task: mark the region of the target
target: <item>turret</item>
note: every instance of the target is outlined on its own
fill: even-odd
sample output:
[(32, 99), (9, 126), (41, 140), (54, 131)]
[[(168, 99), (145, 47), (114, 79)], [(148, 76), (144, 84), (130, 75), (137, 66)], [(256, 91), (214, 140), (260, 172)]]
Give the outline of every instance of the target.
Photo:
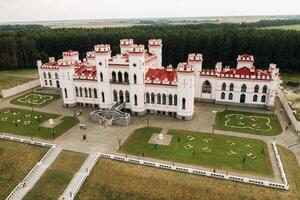
[(222, 70), (222, 62), (217, 62), (219, 63), (216, 63), (215, 67), (215, 71), (216, 73), (220, 73)]
[(133, 41), (134, 43), (133, 39), (121, 39), (120, 42), (120, 48), (121, 54), (123, 54), (131, 50), (131, 48), (134, 44)]
[(149, 52), (157, 56), (157, 59), (156, 66), (160, 67), (161, 65), (162, 67), (162, 45), (163, 47), (162, 40), (160, 39), (150, 39), (148, 42), (148, 46)]
[(245, 54), (243, 55), (239, 55), (237, 59), (237, 69), (239, 69), (243, 67), (246, 67), (250, 69), (253, 67), (254, 60), (254, 56), (252, 55)]
[(202, 68), (203, 57), (202, 54), (198, 54), (192, 53), (193, 54), (189, 54), (188, 57), (188, 64), (194, 67), (194, 68), (197, 73), (200, 72), (201, 72)]
[(79, 59), (79, 55), (78, 51), (68, 50), (70, 51), (63, 52), (62, 56), (64, 61), (78, 61)]

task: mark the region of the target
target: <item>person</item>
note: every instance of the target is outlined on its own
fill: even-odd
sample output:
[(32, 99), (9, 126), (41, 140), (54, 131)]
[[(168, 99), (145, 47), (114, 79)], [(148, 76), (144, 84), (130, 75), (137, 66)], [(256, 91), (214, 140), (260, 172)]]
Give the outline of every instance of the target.
[(283, 108), (280, 108), (280, 112), (282, 113), (283, 112)]
[(286, 132), (288, 129), (288, 124), (286, 127)]
[(83, 140), (86, 140), (86, 135), (84, 134), (83, 136)]

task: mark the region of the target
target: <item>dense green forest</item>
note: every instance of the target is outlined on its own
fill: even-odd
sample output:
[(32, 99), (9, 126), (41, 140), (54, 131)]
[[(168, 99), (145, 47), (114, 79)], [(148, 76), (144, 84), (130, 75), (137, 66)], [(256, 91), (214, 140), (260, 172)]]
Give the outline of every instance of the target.
[[(255, 65), (263, 68), (267, 68), (270, 62), (276, 63), (283, 71), (289, 71), (300, 72), (300, 32), (298, 31), (256, 29), (255, 27), (270, 26), (288, 23), (276, 20), (276, 23), (263, 21), (247, 24), (223, 24), (175, 25), (140, 26), (121, 28), (83, 29), (79, 28), (65, 29), (51, 29), (47, 27), (35, 25), (27, 26), (0, 26), (0, 70), (9, 70), (34, 67), (37, 59), (47, 60), (49, 56), (53, 56), (57, 58), (61, 57), (61, 52), (70, 49), (79, 50), (81, 58), (85, 56), (85, 52), (91, 50), (94, 44), (101, 43), (110, 43), (114, 54), (119, 52), (119, 40), (123, 38), (133, 38), (136, 43), (146, 44), (149, 38), (161, 38), (163, 41), (163, 62), (165, 66), (170, 63), (176, 66), (178, 62), (185, 61), (188, 53), (195, 52), (201, 52), (204, 56), (204, 67), (212, 69), (217, 61), (222, 61), (224, 65), (236, 66), (236, 55), (246, 53), (255, 55)], [(290, 24), (300, 23), (297, 20), (292, 23), (288, 22)]]

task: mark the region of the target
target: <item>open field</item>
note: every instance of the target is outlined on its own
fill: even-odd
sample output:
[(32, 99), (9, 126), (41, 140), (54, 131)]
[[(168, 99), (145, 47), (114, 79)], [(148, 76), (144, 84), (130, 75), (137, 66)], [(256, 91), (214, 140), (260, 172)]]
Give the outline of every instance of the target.
[(27, 194), (24, 199), (25, 200), (48, 199), (58, 199), (70, 182), (74, 175), (80, 168), (86, 158), (85, 154), (76, 153), (67, 151), (62, 151), (54, 162), (47, 170), (31, 190)]
[(281, 134), (282, 130), (280, 123), (276, 115), (256, 113), (225, 110), (225, 111), (216, 113), (216, 118), (215, 120), (216, 124), (216, 128), (220, 130), (240, 132), (255, 134), (260, 135), (266, 135), (271, 136)]
[(15, 76), (11, 75), (4, 75), (0, 74), (0, 90), (3, 89), (11, 88), (12, 87), (23, 84), (32, 80), (33, 80), (32, 78), (20, 77)]
[(15, 75), (13, 74), (20, 75), (26, 75), (37, 74), (38, 72), (38, 70), (36, 69), (20, 69), (22, 70), (18, 70), (4, 71), (0, 72), (0, 75), (9, 74)]
[[(257, 174), (267, 176), (273, 176), (273, 172), (266, 144), (262, 141), (222, 135), (213, 135), (205, 133), (174, 130), (169, 130), (168, 134), (173, 135), (172, 140), (170, 145), (157, 145), (148, 143), (149, 140), (153, 133), (160, 133), (160, 128), (142, 128), (140, 129), (136, 129), (124, 143), (120, 151), (124, 153), (135, 155), (144, 153), (144, 156), (159, 159), (207, 167), (230, 171), (245, 172), (253, 174)], [(244, 158), (246, 162), (242, 162)]]
[(80, 200), (129, 200), (193, 200), (197, 199), (206, 200), (239, 200), (243, 199), (248, 200), (280, 200), (284, 199), (291, 200), (300, 200), (300, 169), (293, 153), (285, 148), (279, 146), (279, 150), (282, 156), (282, 160), (286, 169), (290, 187), (290, 191), (284, 191), (245, 184), (222, 180), (200, 176), (160, 169), (104, 159), (99, 160), (91, 174), (87, 179), (79, 193), (75, 199)]
[(44, 155), (49, 149), (45, 148), (32, 145), (24, 144), (10, 141), (0, 140), (0, 195), (0, 199), (5, 199), (9, 194), (16, 186), (19, 182), (23, 180), (27, 174), (34, 166)]
[[(62, 117), (59, 115), (53, 114), (21, 109), (13, 108), (7, 108), (0, 110), (0, 132), (6, 132), (21, 135), (32, 137), (36, 137), (46, 139), (52, 139), (59, 136), (72, 127), (78, 123), (77, 117), (69, 116)], [(54, 124), (53, 127), (47, 126), (49, 119), (57, 119), (57, 124)], [(45, 123), (43, 126), (40, 124)]]
[(264, 27), (261, 29), (274, 29), (289, 30), (295, 30), (300, 31), (300, 24), (295, 24), (297, 25), (288, 25), (276, 26)]
[(37, 107), (42, 107), (60, 98), (60, 95), (58, 94), (50, 94), (34, 92), (30, 92), (19, 97), (17, 97), (11, 100), (10, 103), (18, 105), (22, 105), (32, 107), (30, 106)]

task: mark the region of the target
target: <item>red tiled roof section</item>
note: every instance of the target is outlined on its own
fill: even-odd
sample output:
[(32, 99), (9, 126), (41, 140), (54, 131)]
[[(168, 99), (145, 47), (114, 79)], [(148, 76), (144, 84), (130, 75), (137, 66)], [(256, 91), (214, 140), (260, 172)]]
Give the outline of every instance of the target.
[(242, 76), (242, 75), (247, 76), (245, 75), (253, 76), (251, 75), (260, 76), (270, 76), (270, 73), (267, 71), (257, 69), (252, 71), (250, 71), (252, 70), (246, 67), (243, 67), (239, 69), (228, 69), (230, 70), (223, 69), (220, 74), (234, 74)]
[(150, 79), (153, 84), (157, 79), (161, 81), (159, 83), (155, 82), (158, 84), (162, 84), (163, 81), (168, 80), (171, 85), (175, 78), (176, 80), (177, 78), (177, 72), (176, 70), (158, 69), (149, 69), (146, 74), (146, 80), (148, 80)]
[(47, 63), (44, 63), (41, 67), (41, 68), (54, 69), (58, 69), (58, 62), (54, 60)]
[(76, 71), (75, 69), (74, 79), (83, 80), (97, 80), (97, 73), (96, 66), (92, 66), (80, 65), (81, 66), (77, 66)]

